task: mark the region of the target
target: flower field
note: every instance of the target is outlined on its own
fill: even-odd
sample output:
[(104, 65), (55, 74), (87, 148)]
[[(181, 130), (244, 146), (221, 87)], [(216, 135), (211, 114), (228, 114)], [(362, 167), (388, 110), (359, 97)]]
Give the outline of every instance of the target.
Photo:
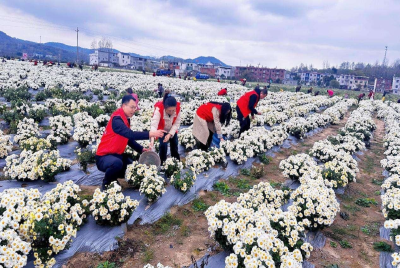
[[(184, 267), (196, 261), (208, 263), (212, 267), (400, 267), (400, 104), (366, 100), (358, 104), (356, 100), (289, 92), (270, 92), (256, 107), (263, 115), (257, 115), (250, 129), (239, 136), (239, 124), (236, 118), (236, 100), (249, 89), (235, 84), (193, 81), (122, 72), (100, 72), (59, 67), (34, 66), (27, 62), (10, 61), (0, 64), (0, 103), (1, 107), (0, 160), (2, 176), (0, 182), (0, 267), (103, 267), (104, 262), (114, 263), (115, 267)], [(160, 170), (137, 163), (140, 155), (127, 146), (125, 153), (135, 161), (127, 167), (125, 176), (105, 191), (99, 190), (104, 174), (97, 170), (94, 157), (100, 140), (112, 112), (119, 107), (126, 88), (131, 87), (140, 98), (140, 108), (131, 119), (131, 129), (135, 131), (149, 131), (155, 103), (159, 100), (154, 93), (158, 83), (171, 90), (181, 102), (181, 128), (178, 133), (180, 160), (169, 158)], [(231, 124), (222, 128), (226, 141), (206, 152), (197, 149), (191, 126), (197, 106), (209, 101), (230, 101), (234, 112)], [(227, 87), (228, 97), (216, 96), (221, 87)], [(104, 241), (103, 237), (114, 232), (115, 236)], [(139, 141), (146, 148), (150, 141)]]

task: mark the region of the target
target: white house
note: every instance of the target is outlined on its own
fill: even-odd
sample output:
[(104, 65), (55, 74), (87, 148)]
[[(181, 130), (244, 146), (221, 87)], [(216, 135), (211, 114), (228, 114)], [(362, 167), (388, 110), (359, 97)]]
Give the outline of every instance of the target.
[(127, 53), (125, 53), (119, 52), (118, 55), (118, 64), (121, 66), (126, 66), (131, 64), (131, 55)]
[(395, 76), (393, 77), (392, 88), (393, 94), (397, 94), (400, 95), (400, 77), (395, 77)]
[(195, 63), (187, 63), (186, 66), (186, 71), (198, 71), (199, 69), (198, 65)]
[(90, 65), (97, 65), (102, 66), (111, 67), (116, 64), (118, 64), (118, 57), (117, 53), (101, 50), (95, 50), (95, 52), (89, 55), (90, 57)]
[(355, 76), (353, 75), (348, 75), (342, 74), (340, 75), (336, 75), (336, 79), (339, 83), (340, 84), (340, 88), (347, 89), (355, 89), (356, 87), (355, 80)]
[(221, 66), (216, 69), (216, 75), (217, 77), (226, 78), (231, 78), (233, 76), (232, 69), (231, 67), (223, 67)]

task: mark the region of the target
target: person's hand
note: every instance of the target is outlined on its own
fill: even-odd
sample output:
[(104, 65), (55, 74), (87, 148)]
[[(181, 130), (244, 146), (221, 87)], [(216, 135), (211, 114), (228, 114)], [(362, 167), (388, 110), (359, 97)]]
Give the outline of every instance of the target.
[(260, 112), (258, 112), (257, 115), (262, 115), (262, 113)]
[(169, 139), (173, 136), (171, 134), (167, 134), (164, 139), (163, 142), (165, 143), (169, 141)]
[(164, 130), (158, 130), (154, 131), (150, 131), (149, 134), (150, 138), (154, 137), (155, 138), (160, 138), (164, 136), (165, 135), (163, 134), (167, 132)]
[(149, 148), (143, 148), (142, 153), (147, 152), (152, 150)]
[(222, 138), (220, 138), (220, 142), (226, 141)]

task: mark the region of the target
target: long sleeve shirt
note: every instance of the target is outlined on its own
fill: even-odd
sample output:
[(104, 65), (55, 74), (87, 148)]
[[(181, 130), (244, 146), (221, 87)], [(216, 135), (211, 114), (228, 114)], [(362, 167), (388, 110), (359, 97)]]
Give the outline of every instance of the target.
[[(128, 145), (134, 150), (139, 153), (142, 153), (143, 149), (143, 146), (142, 146), (135, 141), (138, 140), (145, 140), (149, 139), (149, 132), (136, 132), (132, 131), (129, 127), (127, 127), (121, 118), (117, 116), (115, 116), (112, 121), (112, 128), (115, 133), (122, 136), (126, 138), (128, 138)], [(128, 123), (130, 119), (128, 117)]]
[(255, 90), (258, 95), (259, 96), (253, 95), (251, 96), (249, 100), (249, 105), (248, 107), (251, 112), (252, 117), (254, 114), (258, 114), (258, 112), (255, 108), (256, 103), (258, 98), (259, 98), (260, 94), (260, 90), (258, 89)]
[(176, 119), (174, 123), (173, 122), (174, 117), (176, 116), (176, 112), (172, 115), (171, 116), (166, 113), (165, 110), (161, 111), (157, 108), (156, 108), (153, 115), (151, 123), (151, 130), (154, 131), (158, 129), (158, 126), (161, 119), (161, 112), (163, 112), (164, 126), (164, 130), (168, 132), (173, 137), (177, 131), (179, 129), (181, 120), (180, 113), (178, 114)]

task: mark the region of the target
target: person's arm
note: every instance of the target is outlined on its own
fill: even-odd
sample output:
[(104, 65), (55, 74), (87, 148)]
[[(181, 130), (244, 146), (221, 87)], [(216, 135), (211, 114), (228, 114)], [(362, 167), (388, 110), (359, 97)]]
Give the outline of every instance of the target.
[(160, 108), (156, 108), (154, 112), (154, 114), (151, 120), (151, 131), (154, 131), (158, 129), (159, 121), (160, 123), (161, 115), (159, 109)]
[(129, 146), (134, 150), (139, 153), (142, 153), (143, 151), (143, 146), (140, 145), (140, 144), (133, 140), (129, 140), (128, 143)]
[(136, 132), (132, 131), (129, 127), (126, 126), (121, 117), (117, 116), (115, 116), (112, 121), (112, 128), (115, 133), (129, 139), (130, 141), (141, 140), (145, 140), (149, 139), (149, 132)]
[(169, 132), (169, 133), (171, 136), (172, 137), (173, 137), (179, 128), (180, 126), (181, 119), (180, 112), (177, 116), (177, 117)]
[(258, 114), (258, 112), (255, 108), (256, 100), (257, 102), (257, 97), (256, 95), (252, 95), (250, 98), (248, 108), (250, 109), (252, 117), (254, 114)]
[(222, 133), (220, 119), (220, 113), (216, 107), (212, 108), (212, 112), (214, 121), (215, 129), (218, 135), (218, 138), (221, 139), (223, 138)]

